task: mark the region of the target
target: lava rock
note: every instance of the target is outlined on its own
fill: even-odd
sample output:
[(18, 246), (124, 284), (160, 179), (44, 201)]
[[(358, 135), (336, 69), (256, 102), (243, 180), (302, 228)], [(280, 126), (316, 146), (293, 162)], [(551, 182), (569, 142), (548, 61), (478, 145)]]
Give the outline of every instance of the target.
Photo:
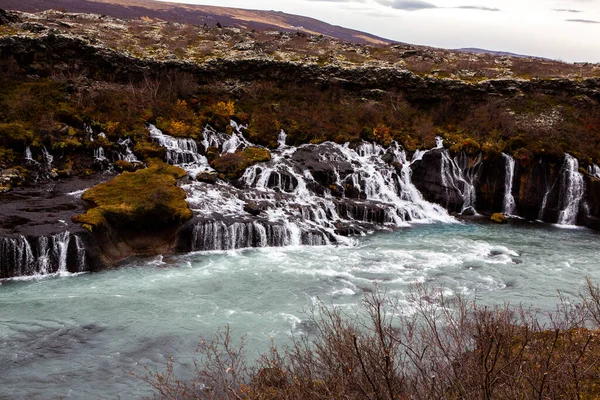
[(264, 208), (261, 204), (253, 202), (249, 202), (244, 205), (244, 211), (254, 216), (258, 216), (263, 210), (264, 212)]
[(201, 172), (196, 175), (196, 179), (197, 181), (211, 184), (215, 184), (217, 182), (218, 178), (218, 174), (213, 172)]

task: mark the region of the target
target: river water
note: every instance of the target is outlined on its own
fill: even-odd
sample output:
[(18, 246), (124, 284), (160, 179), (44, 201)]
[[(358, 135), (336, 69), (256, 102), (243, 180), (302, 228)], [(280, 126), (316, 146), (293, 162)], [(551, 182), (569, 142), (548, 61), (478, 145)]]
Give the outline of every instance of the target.
[(364, 292), (378, 286), (401, 298), (411, 283), (422, 282), (445, 288), (447, 294), (465, 294), (484, 303), (520, 302), (544, 310), (551, 310), (556, 303), (557, 289), (574, 298), (582, 287), (586, 275), (600, 282), (599, 234), (585, 229), (566, 229), (534, 223), (520, 223), (509, 226), (472, 221), (464, 223), (419, 225), (391, 233), (380, 233), (359, 238), (353, 245), (248, 249), (223, 252), (204, 252), (161, 258), (131, 260), (117, 269), (98, 273), (3, 282), (0, 287), (0, 398), (48, 399), (57, 397), (94, 399), (139, 398), (149, 394), (147, 385), (129, 374), (144, 374), (144, 367), (162, 368), (171, 355), (181, 364), (178, 369), (184, 378), (200, 336), (211, 337), (219, 327), (228, 322), (237, 336), (246, 334), (250, 356), (266, 349), (272, 335), (277, 343), (286, 343), (290, 335), (306, 329), (304, 311), (319, 299), (328, 304), (338, 304), (351, 314), (358, 307)]

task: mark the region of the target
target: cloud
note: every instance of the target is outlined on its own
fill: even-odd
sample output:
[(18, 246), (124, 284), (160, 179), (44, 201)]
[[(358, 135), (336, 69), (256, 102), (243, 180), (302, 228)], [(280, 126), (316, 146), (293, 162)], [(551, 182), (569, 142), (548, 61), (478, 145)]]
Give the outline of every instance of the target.
[(465, 5), (466, 6), (461, 6), (453, 7), (451, 8), (464, 9), (475, 10), (486, 11), (490, 11), (495, 12), (502, 11), (498, 8), (481, 6)]
[(485, 11), (501, 11), (499, 8), (474, 5), (466, 5), (454, 7), (439, 7), (432, 3), (426, 1), (418, 0), (375, 0), (380, 4), (391, 7), (395, 9), (403, 10), (408, 11), (415, 11), (427, 9), (449, 8), (458, 9), (474, 10)]
[(553, 10), (559, 12), (575, 13), (579, 13), (583, 12), (581, 10), (571, 9), (555, 9)]
[(431, 3), (425, 1), (417, 0), (394, 0), (388, 1), (382, 0), (378, 0), (379, 3), (396, 9), (408, 11), (415, 11), (425, 9), (429, 9), (438, 8), (437, 6)]
[(565, 21), (572, 22), (582, 23), (589, 24), (600, 24), (600, 21), (591, 20), (581, 19), (568, 19)]

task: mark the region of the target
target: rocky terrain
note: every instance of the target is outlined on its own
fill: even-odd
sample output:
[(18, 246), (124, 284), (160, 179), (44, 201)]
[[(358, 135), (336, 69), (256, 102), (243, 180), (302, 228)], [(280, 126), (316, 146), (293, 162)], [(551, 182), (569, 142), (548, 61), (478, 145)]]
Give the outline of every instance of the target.
[[(452, 222), (452, 215), (500, 214), (562, 224), (600, 228), (600, 66), (591, 64), (568, 64), (541, 59), (456, 52), (401, 44), (363, 45), (303, 32), (248, 30), (233, 26), (193, 25), (143, 19), (128, 20), (103, 15), (45, 11), (36, 14), (0, 11), (0, 192), (0, 227), (0, 279), (21, 275), (76, 272), (113, 266), (128, 256), (196, 250), (222, 250), (246, 247), (344, 243), (354, 235), (399, 228), (421, 222)], [(113, 182), (76, 196), (69, 194), (120, 174)], [(165, 172), (164, 162), (181, 167), (184, 172)], [(145, 190), (144, 182), (152, 181), (153, 191)], [(34, 200), (48, 186), (50, 194)], [(121, 192), (141, 193), (122, 199)]]

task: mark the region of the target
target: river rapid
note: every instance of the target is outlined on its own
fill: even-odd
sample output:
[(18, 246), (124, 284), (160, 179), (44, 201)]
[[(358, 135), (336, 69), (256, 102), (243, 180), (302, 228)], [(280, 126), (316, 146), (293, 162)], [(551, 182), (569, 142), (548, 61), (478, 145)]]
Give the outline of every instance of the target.
[(567, 229), (536, 223), (517, 222), (507, 226), (473, 220), (468, 222), (425, 224), (392, 232), (359, 237), (351, 244), (323, 246), (300, 246), (192, 253), (186, 255), (131, 260), (116, 269), (99, 273), (7, 280), (0, 284), (0, 399), (46, 399), (59, 397), (81, 399), (139, 398), (149, 394), (149, 388), (144, 382), (131, 376), (130, 372), (143, 375), (145, 367), (162, 369), (171, 355), (176, 359), (178, 373), (185, 378), (201, 336), (211, 339), (220, 325), (230, 324), (235, 336), (246, 335), (250, 358), (267, 349), (272, 336), (277, 344), (285, 344), (293, 334), (301, 334), (307, 328), (305, 311), (320, 299), (327, 305), (339, 305), (351, 316), (359, 307), (363, 295), (378, 286), (394, 296), (404, 297), (412, 283), (421, 282), (443, 288), (447, 295), (463, 294), (487, 304), (509, 302), (513, 304), (521, 303), (542, 310), (552, 310), (557, 301), (557, 290), (576, 298), (586, 276), (600, 282), (599, 235), (587, 229)]

